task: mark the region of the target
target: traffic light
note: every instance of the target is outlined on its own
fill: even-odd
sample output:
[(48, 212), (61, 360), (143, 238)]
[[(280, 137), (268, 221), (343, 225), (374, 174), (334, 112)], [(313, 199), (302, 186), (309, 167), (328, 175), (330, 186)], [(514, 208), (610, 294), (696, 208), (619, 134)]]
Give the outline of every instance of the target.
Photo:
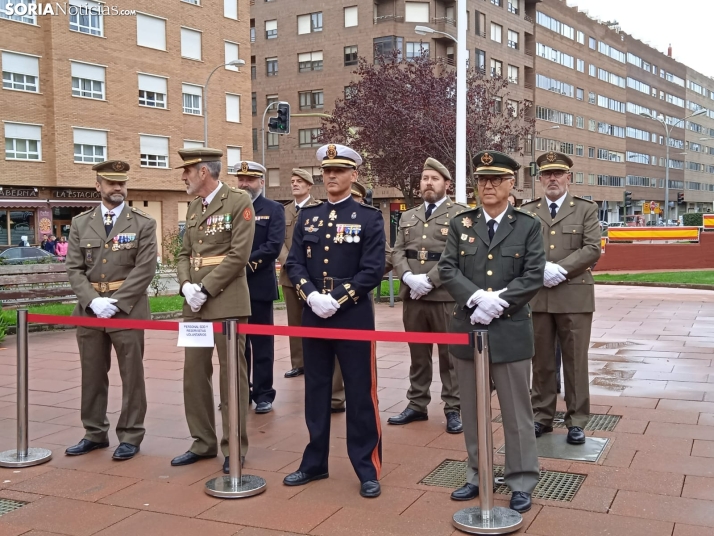
[(530, 175), (531, 177), (535, 177), (538, 173), (538, 167), (536, 162), (531, 162), (530, 165)]
[(632, 206), (632, 192), (628, 191), (624, 191), (624, 206), (628, 208)]
[(682, 192), (681, 192), (677, 194), (677, 203), (680, 204), (680, 205), (685, 203), (684, 197), (684, 193)]
[(278, 107), (277, 116), (270, 119), (268, 125), (270, 133), (281, 134), (290, 134), (290, 104), (286, 102), (279, 102)]

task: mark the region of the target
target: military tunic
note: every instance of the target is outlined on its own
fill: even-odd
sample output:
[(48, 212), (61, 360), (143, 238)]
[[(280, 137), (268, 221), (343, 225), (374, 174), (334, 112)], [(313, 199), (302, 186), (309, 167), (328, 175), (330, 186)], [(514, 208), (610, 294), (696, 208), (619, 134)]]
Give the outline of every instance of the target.
[[(505, 480), (512, 491), (532, 492), (538, 482), (539, 469), (529, 393), (530, 361), (533, 354), (533, 330), (528, 302), (538, 291), (542, 284), (545, 262), (539, 221), (531, 215), (509, 205), (490, 241), (483, 208), (476, 208), (451, 219), (446, 245), (438, 267), (442, 285), (456, 301), (449, 332), (470, 332), (476, 329), (469, 319), (475, 309), (466, 307), (469, 300), (477, 290), (496, 291), (507, 288), (500, 296), (510, 304), (488, 327), (492, 379), (499, 397), (505, 435), (506, 457)], [(477, 419), (473, 356), (473, 349), (467, 346), (450, 346), (454, 356), (459, 383), (463, 426), (468, 455), (467, 481), (478, 486), (478, 459), (476, 425)]]
[[(77, 303), (72, 316), (96, 317), (89, 306), (93, 299), (100, 297), (114, 298), (119, 311), (112, 319), (150, 319), (147, 289), (156, 272), (157, 246), (156, 220), (126, 203), (108, 236), (104, 225), (100, 206), (74, 217), (70, 230), (66, 267), (70, 284), (77, 297)], [(122, 408), (115, 428), (120, 442), (139, 446), (145, 434), (144, 419), (147, 407), (143, 369), (144, 331), (113, 328), (98, 328), (78, 327), (76, 335), (78, 341), (82, 374), (81, 418), (86, 431), (85, 439), (99, 443), (108, 441), (109, 422), (106, 416), (112, 345), (116, 352), (122, 383)]]
[(535, 332), (535, 356), (533, 362), (533, 376), (532, 399), (535, 421), (547, 426), (551, 425), (555, 416), (557, 397), (556, 368), (554, 354), (556, 337), (560, 341), (564, 373), (566, 410), (565, 423), (567, 427), (577, 426), (584, 428), (589, 419), (590, 408), (589, 397), (588, 354), (593, 313), (595, 309), (594, 282), (590, 267), (601, 257), (600, 240), (601, 236), (596, 203), (568, 193), (555, 217), (551, 218), (548, 198), (540, 198), (526, 205), (522, 209), (532, 211), (541, 220), (543, 241), (547, 260), (563, 267), (567, 272), (567, 280), (551, 288), (543, 287), (531, 302)]
[[(383, 218), (379, 210), (356, 202), (350, 197), (336, 204), (326, 203), (303, 208), (294, 231), (293, 242), (286, 264), (288, 276), (304, 301), (314, 291), (331, 294), (341, 306), (332, 317), (325, 319), (319, 317), (306, 305), (303, 311), (302, 326), (309, 327), (374, 330), (375, 325), (373, 308), (367, 295), (381, 282), (384, 271), (385, 255), (385, 239)], [(346, 391), (347, 451), (353, 466), (361, 482), (379, 479), (381, 468), (381, 432), (377, 393), (375, 344), (363, 341), (304, 338), (303, 342), (305, 369), (305, 417), (310, 436), (299, 470), (312, 476), (327, 473), (330, 444), (330, 404), (335, 355), (341, 367)]]
[[(405, 212), (401, 215), (397, 237), (392, 255), (398, 278), (402, 280), (405, 273), (411, 272), (415, 275), (427, 274), (435, 288), (418, 300), (411, 299), (408, 285), (401, 283), (399, 295), (403, 303), (403, 323), (406, 331), (425, 332), (446, 332), (454, 306), (453, 298), (441, 284), (437, 265), (446, 244), (449, 220), (470, 207), (445, 199), (426, 220), (426, 203)], [(407, 393), (410, 409), (426, 413), (431, 399), (430, 388), (433, 374), (432, 367), (433, 344), (410, 344), (411, 361), (410, 370), (410, 387)], [(439, 345), (439, 373), (442, 384), (441, 397), (444, 403), (444, 412), (460, 412), (458, 383), (453, 361), (449, 354), (448, 345)]]
[[(188, 207), (183, 245), (178, 260), (178, 277), (181, 289), (186, 282), (200, 284), (208, 291), (209, 297), (197, 314), (184, 302), (184, 321), (218, 321), (235, 317), (245, 323), (251, 313), (246, 268), (251, 252), (255, 224), (253, 208), (250, 197), (247, 193), (223, 184), (202, 215), (202, 198), (195, 198)], [(213, 348), (186, 348), (184, 370), (184, 404), (188, 426), (194, 441), (189, 451), (200, 456), (213, 456), (217, 454), (217, 445), (212, 381), (213, 369), (212, 360)], [(223, 433), (220, 447), (224, 455), (228, 456), (228, 389), (226, 336), (216, 332), (215, 338), (220, 368), (220, 392)], [(246, 427), (249, 391), (246, 367), (241, 364), (240, 371), (241, 455), (245, 456), (248, 446)], [(244, 360), (245, 335), (239, 335), (239, 359)]]

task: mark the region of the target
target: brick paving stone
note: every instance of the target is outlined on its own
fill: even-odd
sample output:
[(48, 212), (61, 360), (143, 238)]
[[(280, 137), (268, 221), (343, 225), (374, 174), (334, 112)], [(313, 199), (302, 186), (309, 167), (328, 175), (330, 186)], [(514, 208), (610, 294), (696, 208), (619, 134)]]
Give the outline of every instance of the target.
[(373, 534), (383, 536), (411, 536), (415, 534), (426, 534), (434, 536), (448, 536), (452, 534), (453, 528), (449, 511), (442, 513), (440, 520), (427, 519), (404, 515), (400, 516), (392, 514), (387, 514), (348, 507), (344, 507), (312, 530), (310, 534), (318, 536), (363, 536), (367, 534)]
[(674, 531), (672, 536), (711, 536), (711, 529), (707, 527), (699, 527), (680, 523), (676, 523), (675, 526)]
[(657, 405), (657, 409), (681, 411), (706, 412), (714, 413), (714, 402), (693, 401), (675, 400), (660, 400)]
[(692, 449), (691, 454), (693, 456), (698, 456), (714, 458), (714, 441), (710, 441), (694, 440)]
[(236, 524), (228, 524), (173, 516), (152, 512), (140, 512), (114, 525), (96, 533), (96, 536), (125, 536), (129, 534), (159, 536), (193, 536), (200, 534), (215, 536), (231, 536), (239, 532), (242, 527)]
[(634, 457), (637, 451), (634, 449), (626, 447), (621, 447), (615, 443), (610, 449), (606, 457), (603, 462), (604, 465), (618, 467), (630, 467)]
[(701, 457), (689, 456), (682, 456), (653, 452), (637, 452), (630, 466), (634, 469), (648, 469), (654, 471), (708, 477), (714, 477), (714, 459)]
[(674, 523), (645, 519), (590, 512), (578, 511), (575, 515), (572, 509), (549, 507), (544, 507), (527, 530), (527, 534), (531, 534), (543, 536), (573, 536), (573, 534), (618, 536), (622, 535), (633, 536), (671, 536)]
[(700, 499), (710, 501), (714, 501), (714, 478), (709, 478), (694, 476), (686, 476), (681, 495), (683, 497)]
[(239, 532), (234, 535), (237, 536), (301, 536), (300, 534), (291, 532), (291, 533), (286, 532), (282, 531), (276, 531), (268, 529), (252, 527), (243, 527)]
[(652, 422), (647, 428), (645, 435), (650, 435), (674, 437), (708, 440), (714, 440), (714, 427), (684, 424), (679, 424)]
[(612, 415), (619, 415), (623, 417), (623, 420), (633, 420), (685, 424), (698, 424), (699, 420), (699, 413), (692, 411), (687, 412), (683, 411), (672, 411), (661, 409), (651, 409), (622, 406), (618, 405), (619, 398), (610, 409), (608, 413)]
[(611, 513), (626, 516), (639, 517), (649, 520), (655, 519), (662, 521), (678, 522), (698, 526), (714, 527), (714, 510), (711, 506), (711, 502), (702, 500), (634, 492), (628, 491), (620, 491), (616, 497), (611, 509)]
[(195, 517), (212, 507), (220, 503), (222, 501), (206, 494), (188, 493), (187, 487), (183, 485), (152, 481), (142, 481), (110, 495), (105, 496), (98, 502), (105, 504), (174, 515), (178, 516)]
[[(658, 472), (641, 469), (623, 468), (604, 466), (582, 463), (573, 463), (568, 471), (588, 475), (582, 486), (586, 488), (591, 486), (621, 490), (639, 491), (674, 496), (680, 496), (685, 478), (683, 475)], [(580, 492), (575, 498), (580, 499)]]

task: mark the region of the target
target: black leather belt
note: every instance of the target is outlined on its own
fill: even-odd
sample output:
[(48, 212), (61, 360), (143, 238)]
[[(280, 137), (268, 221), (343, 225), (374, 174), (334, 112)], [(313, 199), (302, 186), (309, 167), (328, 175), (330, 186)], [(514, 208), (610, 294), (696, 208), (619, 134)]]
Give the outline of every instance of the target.
[(441, 253), (426, 251), (406, 250), (406, 257), (409, 259), (413, 259), (425, 261), (439, 261), (441, 257)]
[(324, 290), (331, 291), (335, 288), (345, 283), (347, 283), (352, 280), (349, 278), (336, 278), (327, 277), (323, 278), (311, 278), (311, 280), (318, 290)]

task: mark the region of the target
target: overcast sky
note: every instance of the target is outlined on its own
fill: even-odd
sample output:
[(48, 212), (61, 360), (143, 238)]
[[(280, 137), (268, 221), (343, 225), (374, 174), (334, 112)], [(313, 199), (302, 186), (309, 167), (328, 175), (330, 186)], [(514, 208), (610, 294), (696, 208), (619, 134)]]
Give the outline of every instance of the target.
[(568, 0), (568, 5), (577, 5), (581, 11), (587, 11), (590, 16), (599, 18), (604, 21), (618, 20), (623, 31), (665, 53), (671, 42), (673, 49), (673, 58), (710, 77), (714, 77), (714, 56), (711, 44), (714, 31), (714, 0)]

